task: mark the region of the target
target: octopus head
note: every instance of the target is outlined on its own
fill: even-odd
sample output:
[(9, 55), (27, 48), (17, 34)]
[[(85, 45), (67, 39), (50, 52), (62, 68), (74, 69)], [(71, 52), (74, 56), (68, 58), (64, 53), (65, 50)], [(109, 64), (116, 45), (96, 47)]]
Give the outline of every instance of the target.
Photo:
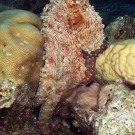
[(66, 5), (67, 3), (68, 10), (70, 14), (69, 16), (72, 17), (69, 19), (73, 21), (71, 21), (73, 25), (74, 26), (77, 24), (81, 24), (83, 20), (83, 14), (80, 7), (84, 4), (84, 1), (80, 0), (65, 0)]
[(80, 4), (80, 0), (70, 0), (72, 5), (75, 5)]
[(82, 7), (82, 3), (83, 4), (87, 1), (85, 0), (65, 0), (65, 2), (66, 2), (68, 6), (72, 6), (73, 7), (81, 5)]

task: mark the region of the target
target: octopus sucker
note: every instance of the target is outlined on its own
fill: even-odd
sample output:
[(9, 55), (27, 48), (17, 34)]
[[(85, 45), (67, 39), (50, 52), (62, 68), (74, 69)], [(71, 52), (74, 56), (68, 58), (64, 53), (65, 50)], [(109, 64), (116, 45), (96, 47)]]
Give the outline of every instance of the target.
[(34, 106), (42, 105), (41, 108), (38, 120), (38, 124), (42, 134), (47, 135), (52, 134), (49, 130), (51, 118), (52, 113), (63, 94), (68, 90), (77, 87), (84, 80), (88, 82), (91, 80), (91, 75), (93, 78), (95, 59), (91, 58), (92, 60), (92, 65), (90, 65), (90, 60), (84, 59), (82, 50), (89, 53), (98, 49), (102, 45), (103, 37), (103, 26), (100, 18), (94, 10), (92, 6), (90, 6), (88, 0), (51, 0), (49, 4), (44, 8), (41, 16), (43, 24), (42, 25), (41, 32), (45, 41), (44, 47), (45, 49), (45, 64), (42, 69), (40, 75), (40, 80), (39, 87), (37, 91), (37, 94), (34, 101)]

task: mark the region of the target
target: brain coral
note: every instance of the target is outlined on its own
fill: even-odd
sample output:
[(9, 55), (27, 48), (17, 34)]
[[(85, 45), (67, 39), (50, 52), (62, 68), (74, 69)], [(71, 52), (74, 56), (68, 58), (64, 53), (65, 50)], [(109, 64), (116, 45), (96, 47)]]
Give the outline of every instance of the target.
[(105, 80), (110, 81), (115, 81), (117, 79), (122, 79), (132, 83), (135, 84), (135, 68), (134, 70), (135, 64), (135, 39), (129, 39), (124, 41), (123, 41), (113, 44), (110, 45), (105, 51), (105, 52), (98, 57), (96, 63), (96, 69), (97, 71)]
[[(42, 55), (43, 45), (43, 40), (41, 35), (39, 31), (39, 26), (40, 28), (41, 23), (40, 19), (35, 15), (34, 14), (27, 11), (19, 10), (8, 10), (10, 11), (1, 12), (0, 15), (0, 86), (3, 90), (4, 88), (4, 94), (6, 88), (8, 88), (9, 84), (5, 84), (3, 80), (7, 79), (11, 81), (5, 81), (7, 82), (13, 82), (13, 87), (17, 84), (22, 84), (26, 83), (32, 89), (36, 89), (38, 85), (40, 67), (43, 65)], [(11, 86), (10, 87), (12, 90)]]
[(19, 105), (24, 106), (24, 105), (27, 101), (29, 96), (29, 90), (35, 90), (38, 86), (40, 68), (43, 64), (42, 56), (43, 46), (43, 40), (39, 30), (41, 23), (40, 19), (35, 15), (34, 14), (27, 11), (19, 10), (8, 10), (10, 11), (1, 12), (0, 15), (0, 98), (0, 108), (6, 107), (10, 107), (13, 102), (15, 103), (19, 103)]

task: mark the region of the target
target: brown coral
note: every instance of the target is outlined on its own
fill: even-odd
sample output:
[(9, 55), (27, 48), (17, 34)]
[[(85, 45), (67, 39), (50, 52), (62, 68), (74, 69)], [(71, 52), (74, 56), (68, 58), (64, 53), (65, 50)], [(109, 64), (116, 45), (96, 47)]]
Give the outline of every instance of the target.
[(40, 19), (35, 15), (27, 11), (19, 10), (8, 10), (10, 11), (2, 12), (0, 14), (0, 46), (1, 50), (0, 61), (0, 82), (3, 78), (7, 78), (17, 83), (26, 82), (32, 83), (31, 87), (35, 88), (38, 86), (39, 70), (42, 64), (43, 64), (42, 57), (42, 52), (43, 40), (39, 30), (38, 30), (41, 24)]
[(1, 92), (0, 90), (1, 100), (2, 102), (9, 101), (10, 105), (12, 102), (9, 100), (12, 99), (15, 100), (14, 97), (19, 89), (20, 88), (17, 89), (18, 85), (19, 85), (23, 84), (26, 89), (36, 89), (38, 86), (40, 68), (43, 64), (42, 55), (43, 47), (43, 39), (41, 34), (40, 33), (39, 28), (41, 24), (41, 22), (39, 18), (35, 15), (34, 14), (27, 11), (21, 10), (8, 10), (10, 11), (1, 12), (0, 15), (0, 84)]

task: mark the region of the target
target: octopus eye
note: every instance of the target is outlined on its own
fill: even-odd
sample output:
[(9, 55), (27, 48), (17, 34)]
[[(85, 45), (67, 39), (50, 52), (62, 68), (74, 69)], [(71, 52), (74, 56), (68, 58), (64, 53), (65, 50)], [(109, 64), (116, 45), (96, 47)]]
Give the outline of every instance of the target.
[(75, 25), (81, 22), (83, 18), (82, 15), (77, 16), (75, 19), (74, 17), (74, 21), (73, 25)]
[(72, 0), (72, 4), (79, 4), (80, 3), (79, 0)]

